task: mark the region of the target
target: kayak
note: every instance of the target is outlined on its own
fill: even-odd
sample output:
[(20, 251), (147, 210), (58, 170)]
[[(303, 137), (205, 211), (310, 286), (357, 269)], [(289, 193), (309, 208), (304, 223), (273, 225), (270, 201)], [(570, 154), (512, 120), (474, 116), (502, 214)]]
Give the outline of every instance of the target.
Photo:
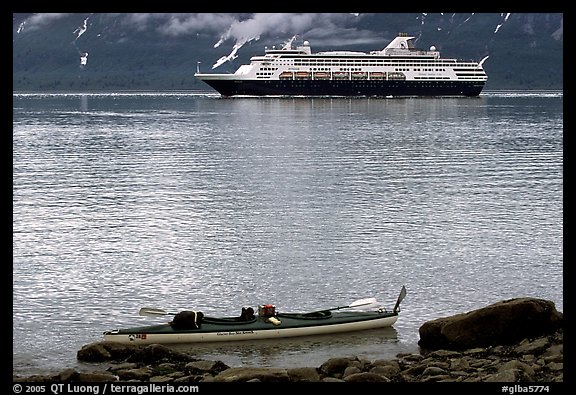
[[(220, 318), (205, 316), (200, 312), (186, 311), (175, 314), (153, 308), (142, 308), (139, 314), (148, 316), (161, 315), (175, 315), (174, 319), (167, 323), (113, 330), (104, 332), (104, 341), (144, 345), (149, 344), (171, 344), (252, 340), (331, 334), (388, 327), (396, 323), (400, 310), (399, 306), (406, 294), (406, 290), (403, 286), (395, 306), (391, 311), (381, 307), (375, 308), (377, 301), (373, 298), (363, 299), (342, 307), (303, 313), (287, 313), (277, 312), (274, 305), (259, 305), (257, 314), (253, 314), (253, 308), (243, 309), (240, 317), (224, 317)], [(357, 311), (362, 306), (374, 308), (370, 311)], [(177, 317), (190, 318), (181, 322), (177, 321)], [(348, 308), (352, 311), (334, 311)]]

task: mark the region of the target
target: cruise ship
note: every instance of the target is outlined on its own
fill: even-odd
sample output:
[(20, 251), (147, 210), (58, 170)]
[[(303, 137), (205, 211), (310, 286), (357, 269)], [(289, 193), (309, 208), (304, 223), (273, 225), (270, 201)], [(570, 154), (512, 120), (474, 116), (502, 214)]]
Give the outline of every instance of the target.
[(433, 46), (428, 50), (414, 48), (413, 37), (401, 32), (384, 49), (370, 52), (342, 51), (333, 51), (312, 53), (309, 41), (305, 41), (299, 46), (293, 47), (294, 37), (280, 48), (265, 49), (265, 55), (253, 56), (250, 60), (250, 64), (241, 65), (235, 73), (221, 74), (196, 72), (195, 77), (209, 85), (223, 96), (374, 96), (381, 97), (414, 96), (479, 96), (488, 78), (482, 66), (483, 61), (479, 62), (440, 57), (439, 51)]

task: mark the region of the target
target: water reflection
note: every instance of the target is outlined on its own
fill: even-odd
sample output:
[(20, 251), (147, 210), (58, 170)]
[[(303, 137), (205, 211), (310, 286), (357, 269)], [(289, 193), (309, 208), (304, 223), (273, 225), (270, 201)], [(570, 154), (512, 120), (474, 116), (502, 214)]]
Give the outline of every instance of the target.
[[(231, 366), (272, 366), (301, 367), (304, 359), (309, 366), (318, 366), (329, 358), (339, 356), (356, 356), (371, 359), (382, 357), (381, 349), (389, 348), (392, 359), (402, 347), (398, 344), (398, 333), (394, 327), (362, 331), (329, 335), (307, 336), (295, 338), (287, 338), (202, 344), (175, 345), (170, 347), (178, 351), (189, 353), (200, 359), (215, 360), (220, 360)], [(393, 347), (396, 342), (397, 347)]]
[(84, 112), (88, 111), (88, 95), (83, 94), (81, 95), (80, 96), (80, 111), (83, 112)]

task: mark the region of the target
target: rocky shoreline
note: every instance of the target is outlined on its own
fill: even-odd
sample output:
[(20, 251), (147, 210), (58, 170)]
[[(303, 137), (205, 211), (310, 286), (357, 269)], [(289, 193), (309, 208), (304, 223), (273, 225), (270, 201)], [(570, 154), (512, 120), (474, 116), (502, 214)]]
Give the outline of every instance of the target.
[(494, 382), (517, 383), (563, 383), (563, 314), (556, 311), (552, 302), (528, 298), (504, 301), (469, 313), (427, 322), (420, 329), (421, 343), (427, 346), (418, 353), (398, 354), (395, 359), (371, 361), (355, 357), (338, 357), (329, 359), (319, 366), (287, 368), (230, 367), (222, 362), (197, 359), (189, 354), (175, 351), (166, 346), (155, 344), (145, 346), (127, 345), (110, 342), (97, 342), (85, 346), (76, 354), (79, 360), (98, 364), (101, 368), (88, 373), (68, 369), (51, 375), (13, 376), (13, 382), (133, 382), (166, 383), (248, 382), (387, 382), (391, 383), (422, 382)]

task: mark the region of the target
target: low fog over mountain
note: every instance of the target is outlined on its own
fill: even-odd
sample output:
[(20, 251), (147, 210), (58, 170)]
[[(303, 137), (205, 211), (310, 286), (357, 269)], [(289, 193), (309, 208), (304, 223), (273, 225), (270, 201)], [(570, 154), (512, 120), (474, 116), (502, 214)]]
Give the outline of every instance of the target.
[(233, 72), (240, 64), (248, 63), (251, 56), (263, 53), (265, 47), (280, 46), (296, 34), (298, 39), (309, 41), (313, 52), (333, 50), (369, 51), (383, 49), (400, 31), (416, 37), (415, 46), (427, 49), (433, 45), (446, 57), (479, 61), (488, 56), (483, 65), (488, 75), (487, 90), (512, 89), (563, 89), (563, 13), (380, 13), (374, 14), (324, 13), (234, 14), (215, 13), (185, 14), (107, 13), (39, 14), (13, 14), (13, 90), (19, 91), (57, 90), (62, 91), (111, 90), (210, 90), (208, 86), (193, 77), (198, 66), (202, 72)]

